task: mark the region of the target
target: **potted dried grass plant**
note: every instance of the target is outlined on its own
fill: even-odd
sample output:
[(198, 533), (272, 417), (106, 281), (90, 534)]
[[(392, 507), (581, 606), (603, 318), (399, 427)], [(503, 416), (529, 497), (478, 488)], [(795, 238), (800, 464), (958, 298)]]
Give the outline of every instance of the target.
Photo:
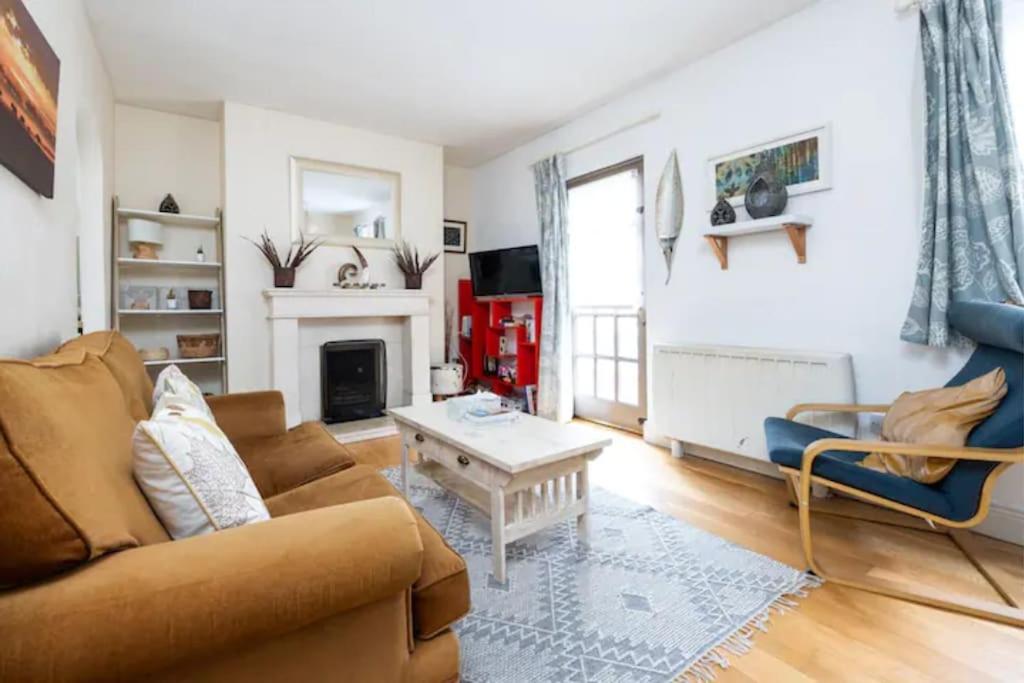
[(298, 245), (292, 244), (283, 260), (266, 230), (261, 234), (259, 242), (245, 238), (256, 246), (273, 268), (274, 272), (274, 288), (290, 288), (294, 286), (295, 274), (296, 269), (317, 249), (324, 243), (320, 240), (315, 239), (308, 241), (301, 235)]
[(403, 240), (392, 247), (395, 263), (405, 276), (405, 289), (422, 289), (422, 276), (438, 258), (439, 253), (433, 254), (421, 260), (418, 250)]

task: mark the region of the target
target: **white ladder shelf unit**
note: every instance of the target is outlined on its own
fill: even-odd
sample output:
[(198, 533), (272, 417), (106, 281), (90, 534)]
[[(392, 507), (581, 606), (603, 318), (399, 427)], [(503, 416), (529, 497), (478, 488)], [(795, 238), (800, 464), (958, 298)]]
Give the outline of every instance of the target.
[[(157, 345), (168, 347), (172, 357), (163, 361), (146, 361), (145, 366), (154, 374), (169, 364), (178, 364), (187, 372), (218, 367), (216, 393), (228, 393), (225, 279), (224, 226), (222, 212), (218, 208), (213, 216), (167, 213), (122, 207), (116, 195), (112, 201), (111, 298), (112, 327), (121, 332), (138, 347)], [(163, 225), (166, 245), (171, 252), (166, 259), (149, 260), (130, 257), (123, 227), (126, 221), (132, 217), (158, 222)], [(214, 332), (220, 333), (220, 347), (216, 357), (195, 359), (178, 357), (176, 334), (188, 334)], [(167, 309), (162, 290), (172, 287), (176, 289), (210, 289), (212, 280), (216, 282), (216, 296), (211, 309), (189, 309), (187, 298), (179, 298), (177, 309)], [(121, 286), (141, 281), (143, 287), (153, 287), (158, 292), (153, 309), (131, 309), (122, 299)], [(186, 233), (194, 230), (193, 239), (204, 245), (205, 261), (189, 260), (183, 245), (196, 243), (166, 238), (174, 231)], [(205, 390), (213, 388), (208, 381), (199, 383)], [(202, 235), (212, 231), (212, 238)]]

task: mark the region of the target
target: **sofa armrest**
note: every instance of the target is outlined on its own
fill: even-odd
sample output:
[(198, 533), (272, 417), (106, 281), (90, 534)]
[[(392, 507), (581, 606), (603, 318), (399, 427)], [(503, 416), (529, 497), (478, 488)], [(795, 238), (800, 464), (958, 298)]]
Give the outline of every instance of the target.
[(283, 395), (278, 391), (261, 391), (257, 392), (239, 393), (207, 397), (207, 402), (219, 427), (232, 442), (242, 439), (280, 435), (286, 432), (286, 415)]
[[(407, 591), (420, 574), (423, 549), (414, 518), (401, 499), (381, 498), (304, 512), (194, 538), (141, 547), (110, 555), (48, 582), (0, 595), (0, 620), (4, 633), (0, 650), (0, 680), (66, 681), (79, 680), (132, 680), (184, 661), (189, 661), (276, 637), (335, 615)], [(392, 636), (406, 640), (406, 630)]]

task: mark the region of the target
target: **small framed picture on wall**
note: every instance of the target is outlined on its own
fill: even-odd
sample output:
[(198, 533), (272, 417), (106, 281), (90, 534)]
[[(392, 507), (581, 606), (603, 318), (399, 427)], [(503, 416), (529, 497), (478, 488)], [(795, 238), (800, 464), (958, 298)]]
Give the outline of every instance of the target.
[(467, 223), (464, 221), (445, 219), (443, 230), (443, 242), (445, 252), (456, 253), (466, 253), (466, 243)]

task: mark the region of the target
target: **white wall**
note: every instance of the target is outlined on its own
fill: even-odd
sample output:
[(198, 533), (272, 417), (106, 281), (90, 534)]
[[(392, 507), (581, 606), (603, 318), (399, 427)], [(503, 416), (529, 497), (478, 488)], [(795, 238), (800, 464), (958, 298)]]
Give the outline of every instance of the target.
[[(574, 148), (656, 113), (659, 118), (568, 155), (570, 176), (640, 155), (645, 158), (645, 281), (649, 344), (687, 341), (851, 352), (854, 359), (858, 398), (861, 402), (887, 402), (904, 390), (940, 386), (960, 366), (964, 354), (901, 343), (898, 333), (910, 299), (917, 254), (922, 170), (923, 100), (917, 16), (896, 14), (891, 3), (856, 0), (826, 0), (676, 72), (474, 170), (471, 226), (474, 250), (538, 242), (530, 164), (551, 153)], [(762, 234), (730, 240), (728, 270), (723, 271), (700, 235), (708, 224), (706, 162), (710, 157), (828, 122), (834, 126), (834, 190), (791, 198), (788, 211), (810, 214), (816, 223), (807, 236), (807, 263), (799, 266), (784, 233)], [(687, 203), (683, 232), (677, 243), (671, 284), (665, 286), (665, 264), (653, 232), (654, 194), (663, 165), (673, 147), (678, 151)], [(1023, 479), (1019, 468), (1000, 481), (994, 517), (1024, 516)], [(648, 422), (648, 437), (657, 437), (658, 426)]]
[[(468, 252), (475, 249), (473, 240), (475, 226), (470, 221), (472, 197), (472, 170), (454, 166), (444, 166), (444, 219), (459, 220), (467, 223), (467, 254), (445, 253), (445, 306), (452, 309), (452, 315), (458, 317), (457, 282), (470, 277), (468, 260)], [(446, 330), (446, 340), (454, 336), (452, 330)]]
[(6, 169), (0, 166), (0, 204), (3, 214), (0, 243), (3, 265), (0, 269), (0, 355), (25, 357), (51, 350), (55, 345), (75, 334), (78, 297), (76, 237), (82, 244), (83, 301), (88, 325), (96, 327), (106, 324), (105, 302), (108, 283), (107, 220), (112, 181), (113, 97), (108, 76), (97, 51), (81, 3), (77, 0), (25, 0), (25, 5), (61, 61), (54, 199), (43, 199)]
[[(272, 286), (272, 270), (254, 246), (241, 238), (255, 239), (266, 228), (280, 249), (286, 249), (290, 238), (289, 159), (292, 155), (401, 173), (401, 235), (425, 253), (442, 250), (443, 190), (443, 156), (440, 146), (410, 141), (334, 124), (233, 103), (224, 104), (223, 143), (227, 278), (229, 381), (232, 392), (262, 389), (270, 386), (270, 339), (263, 290)], [(357, 261), (350, 247), (325, 246), (305, 263), (297, 273), (296, 288), (319, 289), (332, 287), (340, 263)], [(423, 288), (431, 295), (431, 358), (434, 363), (443, 358), (444, 263), (441, 258), (425, 275)], [(387, 249), (366, 249), (373, 280), (386, 282), (389, 288), (404, 288), (404, 282)], [(307, 393), (319, 391), (317, 387), (302, 386), (304, 419), (319, 417), (305, 413), (311, 404)], [(339, 323), (337, 339), (346, 338), (346, 326)], [(379, 336), (387, 338), (387, 329)]]
[(157, 210), (167, 192), (173, 195), (183, 213), (212, 216), (215, 210), (222, 207), (221, 124), (217, 121), (173, 114), (117, 103), (115, 110), (115, 188), (123, 207)]

